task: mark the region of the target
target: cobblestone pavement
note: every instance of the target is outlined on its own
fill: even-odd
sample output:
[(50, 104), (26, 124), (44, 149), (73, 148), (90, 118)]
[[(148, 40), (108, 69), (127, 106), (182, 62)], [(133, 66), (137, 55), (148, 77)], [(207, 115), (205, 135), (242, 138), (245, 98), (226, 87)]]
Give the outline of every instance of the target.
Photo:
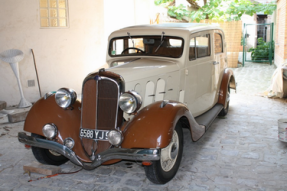
[[(287, 143), (278, 141), (278, 130), (277, 120), (281, 118), (287, 118), (286, 114), (287, 110), (286, 100), (272, 99), (265, 98), (252, 94), (258, 90), (250, 88), (249, 91), (243, 91), (236, 94), (232, 93), (229, 114), (224, 118), (217, 118), (204, 136), (197, 142), (192, 142), (190, 138), (188, 130), (184, 129), (184, 153), (180, 168), (173, 180), (164, 185), (156, 185), (148, 181), (145, 175), (144, 170), (140, 163), (128, 161), (123, 161), (113, 165), (107, 166), (101, 166), (94, 170), (89, 171), (83, 170), (75, 174), (61, 175), (28, 183), (29, 177), (27, 174), (23, 174), (23, 166), (30, 163), (35, 160), (31, 151), (24, 148), (24, 145), (19, 143), (17, 139), (17, 132), (22, 131), (23, 123), (9, 124), (0, 125), (0, 190), (97, 190), (192, 190), (218, 190), (222, 191), (227, 190), (287, 190), (286, 184), (287, 174)], [(64, 172), (73, 171), (80, 168), (69, 162), (61, 166)], [(31, 173), (32, 180), (42, 176), (35, 173)], [(248, 72), (248, 67), (240, 69), (242, 73)], [(240, 81), (240, 76), (237, 76), (237, 80)]]
[(234, 68), (233, 70), (235, 74), (237, 85), (237, 91), (239, 94), (256, 95), (261, 94), (268, 89), (268, 88), (271, 84), (271, 81), (272, 75), (276, 68), (274, 65), (270, 65), (269, 63), (256, 63), (246, 62), (244, 67), (240, 66), (242, 67)]

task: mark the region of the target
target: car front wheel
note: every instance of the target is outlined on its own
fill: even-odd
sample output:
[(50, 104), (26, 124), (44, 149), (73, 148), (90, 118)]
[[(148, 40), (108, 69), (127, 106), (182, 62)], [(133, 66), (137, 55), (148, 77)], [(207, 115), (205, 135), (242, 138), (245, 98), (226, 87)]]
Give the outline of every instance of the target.
[[(37, 147), (32, 146), (32, 152), (37, 161), (43, 164), (54, 165), (60, 165), (65, 163), (69, 160), (67, 158), (60, 154), (54, 151), (47, 149), (45, 149)], [(41, 138), (45, 139), (45, 138), (39, 135), (35, 134), (32, 133), (31, 136), (37, 138)]]
[(152, 165), (144, 167), (147, 178), (152, 182), (156, 184), (164, 184), (168, 182), (175, 176), (180, 165), (183, 149), (183, 136), (182, 129), (180, 123), (177, 123), (175, 130), (174, 130), (172, 139), (169, 145), (161, 150), (161, 155), (160, 160), (156, 161), (153, 162)]

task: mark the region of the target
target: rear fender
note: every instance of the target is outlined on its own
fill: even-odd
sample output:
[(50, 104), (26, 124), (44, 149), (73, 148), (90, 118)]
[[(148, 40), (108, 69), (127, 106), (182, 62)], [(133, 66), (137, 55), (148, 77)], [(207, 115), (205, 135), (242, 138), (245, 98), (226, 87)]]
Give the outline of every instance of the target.
[(182, 119), (187, 119), (189, 124), (192, 139), (195, 141), (199, 139), (203, 135), (205, 131), (204, 127), (197, 124), (192, 115), (188, 109), (185, 105), (179, 102), (173, 101), (168, 101), (160, 101), (153, 103), (139, 111), (134, 117), (127, 125), (123, 133), (124, 135), (124, 140), (121, 146), (124, 148), (165, 148), (170, 142), (172, 138), (173, 131), (178, 121), (180, 121), (180, 123)]
[(235, 90), (236, 92), (236, 83), (234, 75), (232, 70), (227, 68), (226, 68), (223, 73), (221, 82), (221, 86), (220, 86), (218, 102), (226, 107), (227, 102), (226, 100), (226, 96), (228, 89), (228, 83), (230, 86), (230, 88)]
[(76, 153), (80, 160), (87, 162), (91, 162), (89, 158), (85, 154), (81, 144), (81, 141), (79, 137), (81, 114), (80, 107), (81, 109), (81, 103), (78, 101), (75, 102), (71, 109), (64, 109), (58, 106), (55, 100), (55, 96), (53, 95), (46, 99), (42, 98), (36, 102), (30, 110), (27, 116), (24, 126), (24, 130), (28, 132), (44, 136), (42, 130), (43, 126), (48, 123), (52, 123), (56, 125), (58, 130), (58, 133), (55, 141), (61, 144), (63, 144), (65, 138), (70, 137), (74, 140), (75, 144), (72, 150)]

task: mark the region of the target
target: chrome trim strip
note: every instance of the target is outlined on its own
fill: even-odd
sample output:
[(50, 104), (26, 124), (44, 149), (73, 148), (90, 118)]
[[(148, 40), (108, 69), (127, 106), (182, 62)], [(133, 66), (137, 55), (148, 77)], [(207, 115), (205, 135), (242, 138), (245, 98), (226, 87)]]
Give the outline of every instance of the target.
[(97, 131), (98, 127), (98, 102), (99, 98), (98, 100), (99, 85), (99, 80), (101, 80), (101, 77), (99, 76), (95, 76), (94, 80), (96, 80), (96, 86), (97, 84), (96, 91), (96, 99), (97, 97), (96, 102), (96, 116), (95, 114), (96, 121), (95, 128)]
[(160, 108), (162, 108), (166, 106), (169, 102), (169, 100), (163, 100), (160, 105)]
[(83, 163), (83, 168), (86, 169), (93, 169), (99, 166), (103, 163), (110, 160), (115, 159), (119, 159), (141, 161), (151, 161), (160, 160), (160, 149), (132, 149), (116, 148), (112, 148), (96, 155), (96, 159), (91, 163)]
[(49, 92), (44, 95), (44, 100), (45, 100), (51, 96), (55, 94), (55, 91), (51, 92)]
[[(95, 128), (97, 131), (98, 127), (98, 100), (99, 84), (98, 86), (100, 79), (101, 81), (101, 77), (98, 75), (97, 74), (94, 78), (95, 81), (96, 79), (96, 99), (97, 97), (96, 102), (96, 112), (95, 116), (96, 120)], [(98, 148), (98, 141), (96, 140), (95, 139), (91, 148), (92, 152), (92, 155), (88, 157), (90, 157), (90, 159), (93, 159)], [(95, 145), (96, 143), (96, 147), (95, 149)]]
[(27, 136), (25, 132), (19, 132), (18, 134), (18, 138), (19, 142), (32, 146), (38, 147), (46, 149), (50, 149), (57, 152), (62, 155), (66, 157), (72, 162), (77, 165), (82, 166), (83, 166), (82, 162), (79, 160), (73, 151), (64, 145), (62, 145), (56, 142), (44, 139)]
[(66, 157), (72, 162), (77, 165), (81, 166), (85, 169), (93, 169), (99, 166), (103, 163), (110, 160), (115, 159), (133, 160), (146, 161), (151, 161), (160, 160), (160, 149), (132, 149), (116, 148), (112, 148), (105, 151), (95, 156), (95, 160), (91, 163), (83, 163), (78, 159), (76, 155), (72, 150), (67, 147), (56, 142), (44, 139), (27, 136), (25, 132), (19, 132), (18, 134), (18, 138), (19, 142), (32, 146), (33, 146), (41, 148), (50, 149), (59, 153)]

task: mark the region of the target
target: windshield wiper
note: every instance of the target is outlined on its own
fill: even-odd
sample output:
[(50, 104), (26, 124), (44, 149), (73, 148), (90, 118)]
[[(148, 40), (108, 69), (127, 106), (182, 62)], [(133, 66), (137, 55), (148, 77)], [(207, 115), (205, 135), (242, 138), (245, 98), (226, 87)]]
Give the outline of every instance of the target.
[(162, 32), (161, 41), (161, 42), (155, 51), (156, 52), (157, 52), (161, 45), (162, 45), (164, 41), (163, 42), (164, 34), (166, 33)]
[(132, 40), (133, 46), (134, 47), (135, 47), (134, 44), (134, 42), (132, 38), (131, 37), (130, 33), (128, 31), (127, 34), (130, 38), (131, 42)]

